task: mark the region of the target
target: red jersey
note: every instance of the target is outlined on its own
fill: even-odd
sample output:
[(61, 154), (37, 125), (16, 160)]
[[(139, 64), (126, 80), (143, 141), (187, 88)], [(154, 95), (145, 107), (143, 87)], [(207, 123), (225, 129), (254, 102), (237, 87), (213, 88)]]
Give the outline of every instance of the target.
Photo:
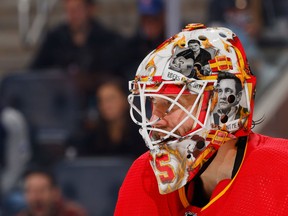
[(261, 135), (252, 133), (249, 137), (241, 165), (233, 179), (222, 180), (216, 187), (208, 204), (201, 208), (190, 205), (188, 196), (192, 195), (194, 191), (185, 192), (184, 187), (178, 190), (168, 194), (161, 195), (158, 191), (157, 181), (149, 162), (149, 152), (145, 153), (134, 162), (129, 171), (121, 187), (115, 211), (115, 216), (159, 215), (168, 216), (176, 216), (195, 215), (199, 216), (212, 215), (214, 216), (219, 215), (223, 216), (256, 215), (262, 216), (273, 215), (284, 216), (288, 215), (288, 140), (268, 137)]

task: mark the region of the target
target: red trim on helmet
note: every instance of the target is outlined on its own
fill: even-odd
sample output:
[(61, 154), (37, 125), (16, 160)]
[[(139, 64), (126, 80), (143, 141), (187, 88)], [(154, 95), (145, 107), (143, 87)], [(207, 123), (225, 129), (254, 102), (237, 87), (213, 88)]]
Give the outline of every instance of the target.
[(253, 88), (251, 93), (250, 106), (250, 112), (247, 120), (247, 124), (242, 128), (235, 132), (235, 134), (233, 134), (237, 137), (250, 135), (249, 134), (251, 133), (251, 129), (253, 120), (254, 104), (254, 100), (256, 88), (256, 77), (254, 76), (250, 76), (252, 77), (246, 80), (247, 83), (251, 83)]
[[(241, 53), (244, 63), (245, 67), (245, 70), (248, 65), (247, 58), (243, 47), (239, 38), (237, 38), (239, 37), (235, 35), (234, 37), (233, 35), (233, 39), (227, 39), (232, 45), (233, 46), (237, 47)], [(237, 58), (237, 62), (239, 62), (239, 57), (236, 53)]]

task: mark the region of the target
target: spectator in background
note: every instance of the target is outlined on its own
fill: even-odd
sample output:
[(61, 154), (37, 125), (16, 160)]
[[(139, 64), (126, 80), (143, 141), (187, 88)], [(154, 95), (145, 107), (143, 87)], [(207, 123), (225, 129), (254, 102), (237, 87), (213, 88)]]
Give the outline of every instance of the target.
[(251, 66), (254, 70), (254, 72), (257, 76), (258, 71), (261, 71), (261, 74), (268, 67), (263, 55), (259, 49), (257, 42), (257, 39), (261, 29), (261, 25), (258, 21), (258, 15), (252, 7), (253, 2), (248, 0), (238, 1), (240, 0), (212, 0), (209, 2), (208, 13), (208, 19), (209, 25), (216, 26), (224, 26), (230, 29), (235, 32), (241, 40), (242, 44), (246, 51), (247, 59), (248, 57)]
[(61, 195), (60, 188), (57, 186), (55, 178), (52, 173), (48, 171), (40, 169), (33, 169), (27, 171), (24, 175), (24, 193), (27, 204), (27, 208), (18, 214), (17, 216), (86, 216), (85, 210), (77, 204), (70, 201), (65, 200)]
[(131, 77), (131, 74), (134, 74), (138, 66), (145, 56), (152, 50), (163, 42), (165, 38), (165, 25), (164, 6), (164, 2), (161, 0), (137, 0), (137, 4), (139, 16), (139, 26), (134, 35), (129, 40), (129, 46), (131, 50), (131, 56), (129, 65), (129, 69), (126, 71), (130, 74), (127, 75), (129, 79), (133, 79), (135, 77)]
[(117, 48), (121, 43), (121, 37), (109, 31), (103, 26), (95, 20), (94, 16), (97, 5), (93, 0), (62, 0), (64, 4), (64, 9), (66, 18), (66, 22), (62, 23), (57, 27), (49, 31), (39, 49), (39, 50), (30, 66), (32, 69), (36, 69), (59, 68), (67, 71), (70, 73), (82, 72), (93, 73), (114, 72), (117, 65)]
[(49, 31), (39, 49), (30, 67), (34, 71), (45, 69), (59, 69), (63, 70), (76, 88), (78, 92), (81, 106), (81, 111), (86, 112), (90, 109), (91, 103), (93, 104), (95, 84), (103, 74), (122, 74), (122, 63), (125, 56), (122, 51), (125, 46), (124, 39), (119, 35), (107, 29), (103, 26), (94, 18), (95, 12), (99, 5), (93, 0), (62, 0), (64, 4), (64, 9), (66, 21), (50, 31)]
[(79, 156), (114, 155), (126, 155), (135, 158), (147, 150), (144, 146), (136, 144), (134, 143), (141, 142), (143, 145), (143, 141), (139, 133), (138, 127), (133, 123), (129, 117), (129, 107), (127, 99), (127, 95), (126, 86), (122, 79), (115, 77), (107, 77), (102, 80), (96, 91), (96, 96), (98, 116), (96, 118), (87, 120), (84, 125), (85, 131), (77, 138), (72, 138), (72, 141), (76, 142), (76, 149), (78, 150)]

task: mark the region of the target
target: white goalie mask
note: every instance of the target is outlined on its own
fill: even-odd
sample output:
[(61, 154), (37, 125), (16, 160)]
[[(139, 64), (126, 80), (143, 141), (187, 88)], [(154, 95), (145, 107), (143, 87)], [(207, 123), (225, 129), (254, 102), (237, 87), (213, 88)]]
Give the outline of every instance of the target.
[(249, 134), (251, 128), (256, 78), (251, 74), (244, 51), (238, 38), (233, 32), (225, 28), (207, 28), (201, 24), (189, 24), (184, 30), (164, 42), (154, 50), (143, 60), (138, 69), (134, 80), (129, 82), (129, 88), (131, 92), (128, 98), (131, 107), (130, 112), (133, 121), (141, 127), (140, 132), (150, 152), (150, 162), (158, 182), (159, 190), (161, 194), (169, 193), (180, 188), (197, 175), (203, 166), (215, 153), (224, 141)]

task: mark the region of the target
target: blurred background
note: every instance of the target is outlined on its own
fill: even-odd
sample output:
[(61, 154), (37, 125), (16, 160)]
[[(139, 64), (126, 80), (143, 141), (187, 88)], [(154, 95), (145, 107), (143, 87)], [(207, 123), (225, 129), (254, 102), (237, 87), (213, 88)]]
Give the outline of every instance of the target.
[(135, 126), (130, 121), (127, 102), (127, 81), (132, 79), (140, 62), (147, 54), (164, 40), (178, 32), (189, 23), (203, 23), (207, 26), (222, 26), (230, 28), (238, 35), (243, 44), (252, 70), (257, 76), (257, 90), (254, 121), (262, 123), (255, 126), (254, 131), (271, 136), (288, 138), (288, 93), (288, 1), (282, 0), (177, 0), (54, 0), (1, 0), (0, 6), (0, 167), (1, 184), (0, 189), (0, 215), (6, 216), (15, 215), (21, 210), (30, 208), (25, 199), (25, 189), (22, 174), (25, 170), (36, 165), (53, 170), (64, 197), (81, 205), (89, 215), (113, 215), (114, 208), (119, 188), (126, 173), (133, 160), (147, 150)]

